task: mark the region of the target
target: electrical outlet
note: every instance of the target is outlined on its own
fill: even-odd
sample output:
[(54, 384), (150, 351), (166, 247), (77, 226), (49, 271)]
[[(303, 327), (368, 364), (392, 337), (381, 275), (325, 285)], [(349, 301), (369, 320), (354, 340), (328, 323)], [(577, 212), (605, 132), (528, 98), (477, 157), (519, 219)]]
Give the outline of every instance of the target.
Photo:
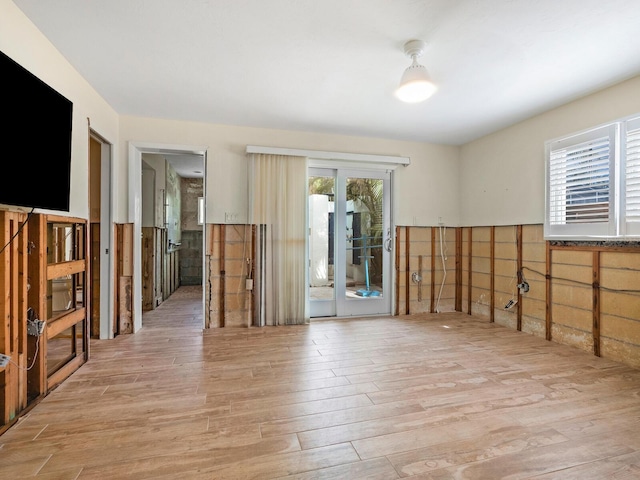
[(530, 288), (529, 284), (525, 281), (524, 281), (516, 286), (519, 288), (521, 294), (528, 292)]
[(0, 354), (0, 368), (5, 368), (8, 364), (10, 360), (11, 357), (8, 356), (3, 354)]
[(228, 223), (237, 223), (238, 219), (238, 213), (226, 212), (225, 213), (225, 222)]

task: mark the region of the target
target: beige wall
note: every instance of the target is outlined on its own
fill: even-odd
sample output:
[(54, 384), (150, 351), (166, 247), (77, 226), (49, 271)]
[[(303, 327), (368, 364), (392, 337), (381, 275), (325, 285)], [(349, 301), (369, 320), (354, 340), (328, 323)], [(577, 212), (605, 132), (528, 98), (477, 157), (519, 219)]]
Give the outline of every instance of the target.
[[(0, 0), (0, 50), (73, 102), (72, 162), (71, 167), (70, 216), (88, 218), (88, 166), (89, 150), (88, 131), (89, 125), (107, 141), (114, 144), (118, 144), (118, 115), (79, 74), (10, 0)], [(34, 118), (34, 133), (38, 132), (37, 114)]]
[[(447, 224), (455, 225), (459, 222), (458, 183), (458, 148), (454, 147), (371, 138), (208, 124), (122, 116), (120, 135), (122, 141), (120, 152), (122, 177), (118, 184), (125, 195), (127, 142), (177, 145), (208, 146), (206, 192), (213, 192), (207, 195), (207, 223), (225, 223), (225, 212), (237, 214), (237, 223), (244, 223), (247, 219), (247, 192), (246, 185), (247, 165), (246, 146), (250, 145), (384, 155), (409, 156), (412, 165), (396, 168), (394, 175), (395, 224), (404, 225), (436, 225), (440, 218)], [(126, 216), (126, 208), (122, 208), (119, 214)]]
[(461, 147), (460, 184), (461, 226), (531, 224), (544, 222), (544, 161), (544, 145), (545, 141), (588, 128), (613, 120), (640, 112), (640, 76), (634, 78), (542, 114), (469, 143)]

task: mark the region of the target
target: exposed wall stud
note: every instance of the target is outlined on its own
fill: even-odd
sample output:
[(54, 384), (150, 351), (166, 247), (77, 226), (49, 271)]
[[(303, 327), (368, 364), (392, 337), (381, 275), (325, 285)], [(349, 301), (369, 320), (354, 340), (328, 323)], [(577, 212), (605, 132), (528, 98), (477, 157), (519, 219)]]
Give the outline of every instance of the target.
[(418, 275), (420, 279), (417, 286), (418, 290), (418, 302), (422, 302), (422, 281), (423, 259), (423, 255), (419, 255), (418, 260)]
[(410, 254), (410, 227), (406, 225), (405, 230), (405, 239), (406, 243), (405, 250), (405, 282), (406, 286), (405, 299), (405, 314), (408, 315), (410, 314)]
[(552, 252), (550, 242), (546, 240), (546, 296), (545, 319), (545, 336), (548, 341), (552, 340), (552, 287), (551, 280)]
[(490, 321), (492, 324), (495, 320), (495, 226), (491, 226), (490, 231)]
[(593, 343), (594, 355), (601, 356), (600, 351), (600, 304), (601, 306), (600, 297), (600, 251), (594, 251), (593, 254)]
[(395, 283), (396, 286), (395, 291), (395, 315), (398, 316), (400, 307), (399, 303), (400, 301), (400, 235), (401, 227), (396, 226), (395, 233), (395, 270), (396, 274)]
[(473, 257), (472, 255), (473, 251), (472, 247), (473, 237), (473, 228), (468, 226), (468, 295), (467, 302), (468, 314), (471, 315), (472, 313), (472, 263)]
[(456, 246), (455, 265), (456, 273), (455, 296), (455, 310), (461, 312), (462, 310), (462, 228), (458, 227), (455, 231), (456, 233)]
[[(522, 240), (523, 230), (522, 225), (517, 225), (516, 228), (517, 258), (516, 263), (517, 273), (517, 277), (521, 271), (522, 273), (523, 263), (523, 238)], [(522, 295), (520, 289), (521, 288), (517, 288), (517, 330), (522, 332)]]
[(219, 317), (220, 319), (219, 324), (220, 328), (225, 326), (225, 307), (226, 309), (225, 300), (226, 291), (225, 278), (225, 253), (226, 233), (226, 229), (224, 224), (220, 224), (220, 242), (219, 246), (220, 252), (220, 294), (219, 305), (220, 311)]

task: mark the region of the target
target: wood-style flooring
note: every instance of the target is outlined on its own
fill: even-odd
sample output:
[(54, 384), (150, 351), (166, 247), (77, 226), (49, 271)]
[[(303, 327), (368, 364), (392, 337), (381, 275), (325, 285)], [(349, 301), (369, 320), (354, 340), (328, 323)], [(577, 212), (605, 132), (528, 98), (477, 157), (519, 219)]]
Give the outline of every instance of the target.
[(463, 314), (451, 313), (418, 316), (314, 321), (311, 325), (201, 331), (201, 291), (183, 287), (153, 312), (145, 314), (141, 332), (107, 341), (92, 341), (91, 360), (0, 437), (0, 479), (203, 479), (503, 479), (640, 479), (640, 371)]

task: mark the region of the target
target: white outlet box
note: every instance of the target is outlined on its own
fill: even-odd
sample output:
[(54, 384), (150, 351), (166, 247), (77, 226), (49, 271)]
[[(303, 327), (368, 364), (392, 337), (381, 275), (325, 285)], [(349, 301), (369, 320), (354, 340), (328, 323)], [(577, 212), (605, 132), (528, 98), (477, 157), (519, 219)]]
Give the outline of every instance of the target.
[(237, 223), (238, 219), (238, 214), (236, 213), (229, 212), (225, 212), (225, 222), (228, 223)]
[(28, 320), (27, 323), (27, 331), (28, 335), (37, 336), (38, 336), (42, 335), (44, 330), (45, 324), (45, 322), (40, 320)]
[(11, 357), (8, 356), (3, 354), (0, 354), (0, 368), (5, 368), (8, 364), (10, 360)]

